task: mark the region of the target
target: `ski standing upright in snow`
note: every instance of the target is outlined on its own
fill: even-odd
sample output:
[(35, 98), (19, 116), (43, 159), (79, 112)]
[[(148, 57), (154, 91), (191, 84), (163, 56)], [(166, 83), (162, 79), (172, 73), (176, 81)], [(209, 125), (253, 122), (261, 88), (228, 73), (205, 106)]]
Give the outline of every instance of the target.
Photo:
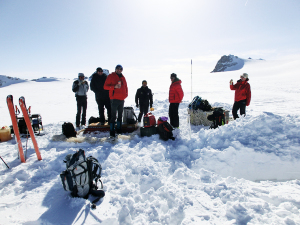
[(17, 121), (17, 117), (14, 110), (13, 97), (12, 95), (8, 95), (7, 98), (7, 103), (9, 112), (11, 117), (12, 123), (13, 128), (14, 132), (15, 139), (17, 143), (19, 151), (19, 155), (21, 160), (21, 162), (25, 162), (25, 158), (24, 154), (21, 140), (18, 126)]
[(38, 160), (42, 160), (42, 158), (40, 154), (38, 146), (31, 123), (27, 110), (25, 102), (25, 98), (23, 96), (19, 98), (19, 104), (23, 114), (24, 119), (26, 123), (27, 128), (29, 133), (34, 146), (35, 150)]

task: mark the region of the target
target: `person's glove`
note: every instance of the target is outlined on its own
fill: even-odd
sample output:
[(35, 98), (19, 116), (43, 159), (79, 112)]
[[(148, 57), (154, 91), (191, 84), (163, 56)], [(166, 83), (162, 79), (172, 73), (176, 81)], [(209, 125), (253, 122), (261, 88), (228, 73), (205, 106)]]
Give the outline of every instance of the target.
[(230, 85), (233, 85), (233, 79), (230, 80)]
[(139, 106), (137, 103), (136, 105), (137, 109)]
[(154, 108), (152, 107), (151, 106), (150, 111), (154, 111)]

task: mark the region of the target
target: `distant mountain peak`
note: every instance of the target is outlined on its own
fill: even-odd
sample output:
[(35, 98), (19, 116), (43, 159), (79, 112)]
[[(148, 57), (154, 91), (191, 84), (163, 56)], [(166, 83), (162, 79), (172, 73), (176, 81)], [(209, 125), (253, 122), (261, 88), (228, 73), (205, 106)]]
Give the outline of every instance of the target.
[(236, 56), (229, 54), (228, 56), (224, 55), (223, 55), (217, 63), (212, 73), (214, 72), (218, 72), (231, 71), (238, 70), (242, 68), (243, 68), (244, 64), (244, 60)]
[(0, 88), (3, 87), (8, 86), (12, 84), (23, 82), (28, 81), (26, 80), (14, 77), (7, 76), (3, 75), (0, 75)]

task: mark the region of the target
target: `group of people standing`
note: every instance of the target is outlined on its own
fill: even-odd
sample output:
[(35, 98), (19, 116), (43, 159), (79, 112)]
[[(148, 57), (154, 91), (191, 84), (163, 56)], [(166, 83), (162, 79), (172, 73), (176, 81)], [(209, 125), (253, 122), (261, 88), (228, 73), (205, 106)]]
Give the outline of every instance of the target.
[[(98, 106), (99, 116), (101, 125), (105, 125), (105, 117), (104, 112), (106, 107), (108, 121), (110, 128), (110, 136), (114, 137), (116, 133), (121, 133), (122, 125), (122, 117), (124, 105), (124, 101), (128, 95), (128, 89), (126, 80), (123, 74), (123, 68), (121, 65), (117, 65), (114, 72), (108, 75), (103, 72), (102, 68), (98, 67), (96, 71), (92, 76), (90, 87), (95, 94), (95, 98)], [(235, 85), (231, 79), (230, 81), (230, 89), (235, 91), (235, 99), (232, 111), (234, 119), (238, 118), (237, 112), (239, 109), (241, 115), (246, 115), (246, 106), (249, 106), (251, 98), (251, 92), (248, 75), (247, 73), (243, 73)], [(72, 90), (74, 91), (77, 103), (76, 126), (77, 127), (86, 125), (87, 93), (89, 89), (88, 81), (85, 81), (83, 73), (79, 73), (78, 80), (73, 82)], [(170, 124), (175, 128), (179, 128), (179, 118), (178, 109), (184, 95), (181, 84), (181, 81), (174, 72), (170, 75), (171, 83), (169, 90), (169, 112)], [(135, 99), (136, 107), (139, 107), (140, 111), (138, 118), (138, 122), (141, 122), (143, 115), (147, 114), (149, 110), (153, 105), (153, 95), (151, 90), (147, 85), (147, 81), (143, 79), (141, 88), (137, 89)]]
[[(124, 101), (128, 95), (128, 89), (126, 80), (123, 74), (123, 68), (121, 65), (117, 65), (114, 72), (107, 76), (99, 66), (96, 71), (92, 76), (90, 87), (95, 94), (95, 98), (98, 106), (99, 116), (101, 125), (105, 125), (105, 117), (104, 112), (106, 107), (108, 121), (110, 128), (110, 136), (114, 137), (116, 133), (121, 133), (122, 125), (122, 117), (124, 105)], [(73, 82), (72, 90), (74, 91), (77, 103), (76, 126), (77, 127), (86, 125), (87, 93), (89, 88), (88, 82), (84, 80), (84, 73), (79, 73), (78, 80)], [(170, 104), (169, 109), (170, 124), (174, 127), (179, 127), (179, 119), (178, 112), (179, 104), (182, 100), (184, 94), (181, 85), (181, 80), (178, 79), (176, 74), (172, 73), (170, 78), (172, 83), (171, 84), (169, 94), (169, 100)], [(149, 105), (151, 109), (153, 105), (153, 95), (151, 89), (148, 88), (146, 80), (143, 80), (141, 88), (137, 89), (135, 97), (136, 106), (139, 107), (140, 111), (138, 118), (138, 122), (141, 122), (143, 115), (147, 114), (149, 110)]]

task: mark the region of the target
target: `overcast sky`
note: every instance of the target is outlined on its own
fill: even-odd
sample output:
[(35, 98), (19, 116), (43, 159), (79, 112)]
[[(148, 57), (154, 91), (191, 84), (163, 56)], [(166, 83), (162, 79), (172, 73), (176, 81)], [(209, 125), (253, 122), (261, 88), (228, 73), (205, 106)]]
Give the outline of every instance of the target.
[(192, 0), (85, 0), (51, 0), (47, 1), (33, 0), (0, 0), (0, 75), (4, 75), (25, 78), (48, 76), (61, 77), (76, 77), (80, 71), (89, 76), (99, 66), (112, 72), (117, 64), (123, 64), (125, 75), (140, 76), (142, 72), (148, 75), (152, 73), (165, 73), (169, 74), (173, 72), (190, 74), (191, 60), (193, 58), (193, 68), (199, 71), (204, 68), (212, 70), (218, 59), (223, 55), (233, 54), (243, 58), (260, 58), (271, 60), (300, 55), (300, 0)]

